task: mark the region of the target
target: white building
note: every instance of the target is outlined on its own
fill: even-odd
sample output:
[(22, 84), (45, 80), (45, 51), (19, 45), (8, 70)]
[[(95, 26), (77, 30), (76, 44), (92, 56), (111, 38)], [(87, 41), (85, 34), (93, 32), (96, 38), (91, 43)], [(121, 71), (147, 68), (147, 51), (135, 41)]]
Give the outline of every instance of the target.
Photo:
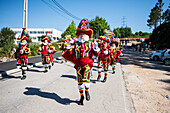
[[(53, 28), (28, 28), (27, 30), (29, 33), (30, 37), (32, 41), (32, 42), (41, 43), (41, 37), (42, 35), (46, 35), (46, 32), (49, 32), (49, 35), (53, 36), (52, 37), (53, 42), (54, 42), (58, 41), (59, 37), (60, 39), (61, 37), (62, 32), (57, 30)], [(15, 44), (16, 44), (20, 41), (18, 40), (16, 39), (20, 37), (21, 37), (22, 29), (23, 28), (10, 28), (16, 33), (16, 34), (15, 38), (16, 36)]]

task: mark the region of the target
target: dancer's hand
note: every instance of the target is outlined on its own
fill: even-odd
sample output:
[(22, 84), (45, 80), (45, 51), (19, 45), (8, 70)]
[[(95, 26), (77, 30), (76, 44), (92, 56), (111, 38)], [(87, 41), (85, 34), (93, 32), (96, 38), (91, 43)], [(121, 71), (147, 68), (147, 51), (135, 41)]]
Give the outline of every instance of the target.
[(108, 55), (109, 53), (106, 49), (104, 52), (105, 55)]
[(39, 47), (39, 51), (42, 51), (42, 49), (43, 48)]
[(22, 50), (20, 50), (20, 54), (23, 54), (25, 52)]
[(96, 47), (98, 48), (93, 48), (94, 51), (99, 52), (100, 50), (100, 48)]
[(69, 45), (65, 48), (67, 49), (71, 49), (71, 45)]
[(48, 50), (49, 53), (52, 53), (52, 50)]

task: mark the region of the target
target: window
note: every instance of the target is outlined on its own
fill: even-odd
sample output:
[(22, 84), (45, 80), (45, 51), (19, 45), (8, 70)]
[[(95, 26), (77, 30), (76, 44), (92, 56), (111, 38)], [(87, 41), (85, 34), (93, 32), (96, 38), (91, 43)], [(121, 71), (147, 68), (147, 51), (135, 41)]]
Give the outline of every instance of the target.
[(53, 37), (53, 40), (56, 40), (56, 37)]
[(35, 40), (36, 40), (36, 37), (30, 37)]
[(41, 41), (41, 37), (38, 37), (38, 41)]
[(21, 34), (21, 31), (15, 31), (16, 34)]
[(170, 54), (170, 51), (167, 53)]
[(49, 34), (52, 34), (54, 32), (50, 31), (46, 31), (45, 33), (49, 32)]

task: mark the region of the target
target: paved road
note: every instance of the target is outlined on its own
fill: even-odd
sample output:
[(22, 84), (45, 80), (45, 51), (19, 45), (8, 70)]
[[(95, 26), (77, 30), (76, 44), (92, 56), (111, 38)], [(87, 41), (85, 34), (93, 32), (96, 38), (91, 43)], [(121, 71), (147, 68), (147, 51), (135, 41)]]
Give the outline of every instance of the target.
[(72, 64), (68, 62), (63, 64), (59, 64), (60, 60), (59, 59), (48, 73), (43, 73), (44, 70), (41, 65), (30, 69), (27, 73), (27, 77), (26, 80), (20, 80), (21, 76), (21, 72), (15, 73), (11, 75), (0, 77), (0, 113), (62, 113), (92, 113), (128, 113), (132, 112), (131, 109), (131, 102), (128, 97), (125, 86), (123, 78), (120, 64), (117, 64), (116, 72), (114, 75), (109, 72), (108, 79), (105, 84), (99, 81), (96, 81), (97, 76), (97, 72), (95, 70), (97, 63), (95, 63), (93, 72), (93, 76), (91, 79), (91, 86), (90, 91), (91, 99), (89, 102), (85, 101), (83, 106), (77, 105), (77, 99), (79, 99), (79, 94), (77, 86), (76, 76), (75, 74), (76, 72)]
[(136, 54), (135, 50), (130, 48), (131, 49), (125, 49), (123, 53), (124, 53), (124, 57), (121, 58), (121, 59), (122, 62), (120, 62), (124, 65), (128, 65), (130, 64), (142, 67), (142, 68), (146, 68), (151, 69), (160, 70), (170, 72), (170, 66), (168, 65), (164, 65), (162, 61), (154, 61), (149, 59), (149, 51), (147, 54), (137, 53)]

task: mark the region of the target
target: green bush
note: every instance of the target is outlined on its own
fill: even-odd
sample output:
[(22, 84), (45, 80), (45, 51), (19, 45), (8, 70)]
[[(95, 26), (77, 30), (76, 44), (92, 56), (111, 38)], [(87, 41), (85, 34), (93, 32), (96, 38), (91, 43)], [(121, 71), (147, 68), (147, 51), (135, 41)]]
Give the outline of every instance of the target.
[(55, 43), (55, 41), (53, 44), (52, 42), (52, 47), (53, 45), (58, 53), (59, 51), (60, 53), (61, 49), (59, 49), (58, 44)]
[(31, 52), (32, 53), (28, 56), (37, 56), (38, 54), (38, 49), (40, 46), (40, 44), (34, 43), (30, 43), (29, 45)]
[(6, 45), (6, 46), (1, 48), (0, 51), (0, 57), (14, 57), (16, 55), (13, 55), (11, 56), (12, 49), (15, 48), (17, 49), (17, 45), (13, 44), (11, 45)]

